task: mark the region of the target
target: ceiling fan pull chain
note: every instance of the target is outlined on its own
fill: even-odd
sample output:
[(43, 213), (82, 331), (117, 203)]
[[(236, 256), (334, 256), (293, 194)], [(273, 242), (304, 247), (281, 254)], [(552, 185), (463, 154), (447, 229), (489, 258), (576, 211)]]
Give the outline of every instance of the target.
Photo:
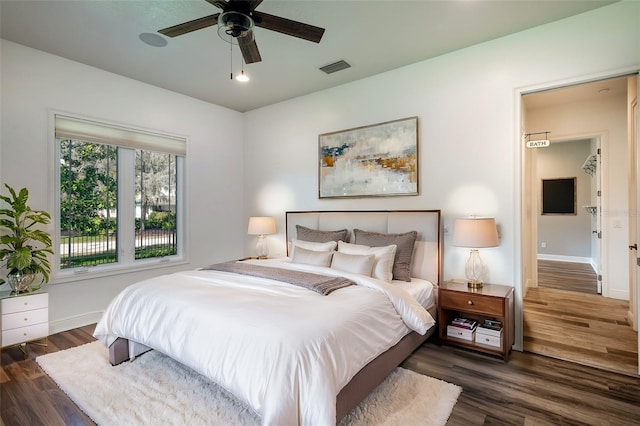
[(230, 43), (230, 79), (233, 80), (233, 73), (232, 68), (233, 70), (232, 52), (233, 44)]

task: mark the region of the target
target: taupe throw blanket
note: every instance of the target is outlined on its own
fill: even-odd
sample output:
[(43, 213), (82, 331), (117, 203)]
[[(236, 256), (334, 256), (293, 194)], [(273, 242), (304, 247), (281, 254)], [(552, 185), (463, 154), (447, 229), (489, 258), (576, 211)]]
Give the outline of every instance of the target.
[(352, 281), (343, 277), (335, 277), (301, 271), (292, 270), (280, 268), (264, 266), (248, 263), (232, 261), (218, 264), (214, 264), (204, 268), (204, 270), (212, 270), (235, 273), (285, 282), (311, 290), (325, 296), (338, 289), (356, 284)]

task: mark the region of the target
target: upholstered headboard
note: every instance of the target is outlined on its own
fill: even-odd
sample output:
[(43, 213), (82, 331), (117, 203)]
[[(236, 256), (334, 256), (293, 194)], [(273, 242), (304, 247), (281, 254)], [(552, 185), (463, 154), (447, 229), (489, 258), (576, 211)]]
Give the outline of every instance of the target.
[(384, 233), (401, 233), (415, 230), (418, 234), (414, 250), (412, 264), (412, 277), (426, 279), (435, 284), (439, 284), (441, 280), (441, 210), (398, 210), (396, 211), (296, 211), (286, 212), (286, 230), (287, 248), (292, 240), (296, 239), (296, 225), (301, 225), (308, 228), (326, 231), (345, 229), (349, 231), (350, 242), (354, 242), (353, 229), (357, 228), (366, 231)]

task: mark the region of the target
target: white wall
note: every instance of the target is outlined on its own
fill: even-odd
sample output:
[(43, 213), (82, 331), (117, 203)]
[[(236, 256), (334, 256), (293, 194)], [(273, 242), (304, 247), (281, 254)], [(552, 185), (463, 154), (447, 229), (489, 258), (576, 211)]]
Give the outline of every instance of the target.
[[(186, 183), (189, 263), (179, 266), (93, 279), (89, 276), (81, 281), (49, 285), (51, 333), (96, 321), (111, 299), (125, 286), (144, 278), (239, 257), (243, 254), (242, 235), (246, 234), (246, 223), (239, 213), (243, 208), (243, 157), (242, 114), (19, 45), (2, 39), (0, 59), (2, 92), (1, 107), (0, 180), (18, 188), (25, 186), (30, 189), (30, 203), (33, 208), (54, 213), (53, 141), (49, 120), (53, 110), (185, 136), (187, 140)], [(56, 232), (51, 224), (49, 232)]]
[(602, 161), (601, 173), (602, 179), (602, 200), (601, 229), (604, 236), (602, 250), (602, 272), (606, 280), (603, 284), (603, 296), (627, 300), (629, 296), (628, 275), (628, 190), (627, 165), (628, 161), (627, 140), (627, 113), (626, 94), (616, 96), (611, 96), (595, 101), (571, 103), (527, 111), (527, 120), (531, 128), (542, 128), (551, 132), (554, 138), (562, 139), (568, 137), (601, 137)]
[[(520, 164), (519, 93), (530, 89), (583, 80), (640, 66), (640, 2), (622, 2), (607, 7), (328, 90), (245, 113), (245, 210), (247, 214), (274, 214), (280, 219), (280, 235), (271, 237), (272, 251), (284, 252), (283, 215), (284, 210), (325, 209), (398, 209), (439, 208), (443, 210), (444, 225), (452, 228), (455, 217), (475, 214), (495, 217), (500, 229), (500, 247), (482, 250), (482, 255), (490, 270), (489, 282), (519, 286), (519, 222)], [(415, 115), (419, 117), (419, 142), (420, 195), (413, 197), (346, 199), (318, 199), (317, 177), (318, 155), (318, 134)], [(464, 263), (469, 251), (451, 246), (451, 235), (445, 235), (444, 279), (464, 277)]]
[[(258, 213), (277, 216), (280, 234), (269, 237), (272, 255), (284, 254), (284, 211), (302, 209), (442, 209), (445, 226), (452, 227), (454, 218), (471, 214), (495, 216), (501, 233), (501, 246), (481, 252), (490, 269), (489, 282), (520, 286), (519, 202), (520, 186), (520, 93), (640, 68), (640, 3), (631, 0), (362, 80), (250, 112), (244, 115), (4, 41), (1, 46), (2, 80), (0, 164), (1, 180), (32, 188), (32, 207), (44, 210), (53, 204), (51, 197), (48, 110), (55, 109), (188, 136), (187, 184), (190, 264), (185, 269), (254, 252), (254, 240), (246, 235), (247, 218)], [(317, 199), (317, 134), (416, 115), (420, 118), (420, 196), (358, 199)], [(110, 299), (124, 286), (153, 274), (169, 272), (172, 268), (50, 286), (52, 332), (95, 321)], [(444, 278), (462, 277), (468, 250), (451, 246), (450, 234), (445, 237)], [(240, 234), (245, 236), (244, 244), (238, 243)]]
[[(537, 168), (538, 178), (535, 183), (540, 192), (542, 179), (576, 178), (576, 214), (560, 215), (542, 215), (541, 211), (537, 211), (538, 223), (538, 254), (551, 255), (562, 259), (580, 261), (591, 261), (591, 227), (592, 215), (582, 207), (591, 205), (591, 184), (594, 179), (582, 170), (583, 163), (591, 153), (591, 140), (584, 140), (553, 143), (549, 147), (537, 150)], [(540, 200), (541, 194), (537, 193)]]

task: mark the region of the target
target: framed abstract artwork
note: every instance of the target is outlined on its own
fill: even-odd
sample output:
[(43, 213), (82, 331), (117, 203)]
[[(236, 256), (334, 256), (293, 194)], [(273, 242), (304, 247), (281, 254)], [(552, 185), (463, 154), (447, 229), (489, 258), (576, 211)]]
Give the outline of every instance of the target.
[(418, 195), (418, 117), (411, 117), (319, 135), (319, 198), (356, 197), (395, 196)]

